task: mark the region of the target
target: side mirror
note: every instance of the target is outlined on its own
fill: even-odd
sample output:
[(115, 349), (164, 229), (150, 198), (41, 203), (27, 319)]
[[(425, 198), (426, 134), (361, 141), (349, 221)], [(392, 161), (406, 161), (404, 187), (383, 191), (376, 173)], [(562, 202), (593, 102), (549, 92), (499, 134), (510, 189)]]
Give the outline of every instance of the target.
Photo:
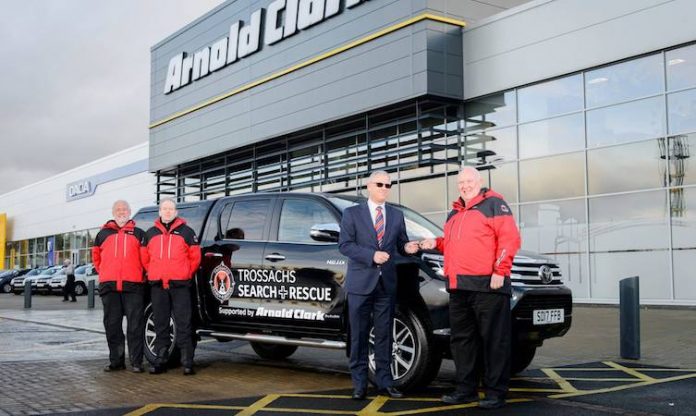
[(316, 241), (323, 242), (338, 242), (339, 238), (340, 228), (338, 224), (334, 223), (327, 224), (316, 224), (311, 227), (310, 232), (310, 237)]

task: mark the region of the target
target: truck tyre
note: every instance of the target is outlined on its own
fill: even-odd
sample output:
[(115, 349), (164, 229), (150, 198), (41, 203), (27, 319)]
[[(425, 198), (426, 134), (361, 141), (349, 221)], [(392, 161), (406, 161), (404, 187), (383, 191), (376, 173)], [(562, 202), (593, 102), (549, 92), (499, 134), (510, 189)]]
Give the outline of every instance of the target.
[[(393, 324), (393, 345), (391, 369), (395, 387), (402, 390), (409, 390), (428, 385), (435, 377), (439, 371), (442, 360), (442, 353), (433, 340), (432, 332), (429, 321), (411, 309), (398, 307), (396, 311)], [(369, 373), (370, 381), (375, 385), (374, 337), (373, 330), (371, 328), (368, 353)]]
[(261, 358), (273, 360), (281, 360), (286, 358), (290, 356), (297, 350), (298, 346), (292, 345), (283, 345), (264, 343), (254, 342), (250, 342), (253, 349)]
[[(155, 365), (157, 356), (154, 345), (156, 336), (152, 310), (152, 305), (148, 304), (145, 310), (145, 317), (144, 348), (144, 354), (146, 359), (151, 365)], [(170, 335), (171, 343), (168, 354), (167, 366), (170, 367), (178, 365), (180, 361), (180, 351), (178, 347), (176, 347), (175, 326), (173, 319), (170, 316)]]
[(85, 284), (81, 282), (77, 282), (74, 289), (75, 296), (81, 296), (85, 294), (87, 290)]
[(514, 346), (511, 355), (511, 374), (516, 374), (526, 369), (531, 363), (535, 355), (536, 350), (535, 346), (522, 345), (522, 346)]
[(2, 293), (10, 293), (12, 290), (12, 288), (9, 282), (7, 282), (3, 284), (1, 289)]

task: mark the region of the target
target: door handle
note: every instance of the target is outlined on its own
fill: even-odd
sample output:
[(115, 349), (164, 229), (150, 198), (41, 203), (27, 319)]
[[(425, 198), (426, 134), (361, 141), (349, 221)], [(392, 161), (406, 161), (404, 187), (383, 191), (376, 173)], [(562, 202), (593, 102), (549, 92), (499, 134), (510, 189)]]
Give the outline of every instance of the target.
[(265, 257), (266, 260), (274, 262), (279, 261), (281, 261), (286, 259), (286, 257), (280, 254), (276, 253), (273, 253), (266, 256)]
[(205, 255), (205, 257), (210, 258), (218, 257), (222, 257), (224, 256), (220, 253), (210, 252), (206, 252)]

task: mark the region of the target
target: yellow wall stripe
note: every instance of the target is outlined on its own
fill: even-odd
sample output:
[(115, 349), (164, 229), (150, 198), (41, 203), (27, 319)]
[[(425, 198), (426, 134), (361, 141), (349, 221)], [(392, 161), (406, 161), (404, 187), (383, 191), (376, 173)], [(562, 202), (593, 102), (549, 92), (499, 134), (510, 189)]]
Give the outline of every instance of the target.
[(327, 59), (376, 39), (422, 21), (429, 20), (453, 25), (462, 27), (466, 27), (466, 22), (462, 20), (450, 18), (429, 13), (424, 13), (388, 27), (379, 31), (343, 45), (327, 52), (267, 76), (234, 89), (228, 92), (210, 99), (187, 109), (183, 110), (149, 125), (150, 129), (160, 126), (181, 117), (263, 84), (271, 81), (316, 63)]

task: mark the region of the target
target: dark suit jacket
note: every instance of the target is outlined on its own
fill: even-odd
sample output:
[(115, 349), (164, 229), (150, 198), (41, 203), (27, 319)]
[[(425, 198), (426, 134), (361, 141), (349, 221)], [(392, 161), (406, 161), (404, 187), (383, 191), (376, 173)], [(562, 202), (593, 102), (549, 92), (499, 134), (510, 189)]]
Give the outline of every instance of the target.
[[(396, 294), (396, 277), (395, 258), (398, 252), (403, 254), (403, 247), (408, 241), (403, 214), (400, 210), (389, 205), (385, 205), (385, 217), (386, 225), (382, 248), (379, 248), (376, 233), (367, 203), (366, 201), (344, 210), (340, 228), (339, 249), (341, 253), (349, 258), (345, 287), (348, 294), (368, 295), (373, 291), (379, 281), (380, 269), (387, 293)], [(384, 251), (390, 254), (390, 260), (379, 267), (373, 261), (374, 251)]]

